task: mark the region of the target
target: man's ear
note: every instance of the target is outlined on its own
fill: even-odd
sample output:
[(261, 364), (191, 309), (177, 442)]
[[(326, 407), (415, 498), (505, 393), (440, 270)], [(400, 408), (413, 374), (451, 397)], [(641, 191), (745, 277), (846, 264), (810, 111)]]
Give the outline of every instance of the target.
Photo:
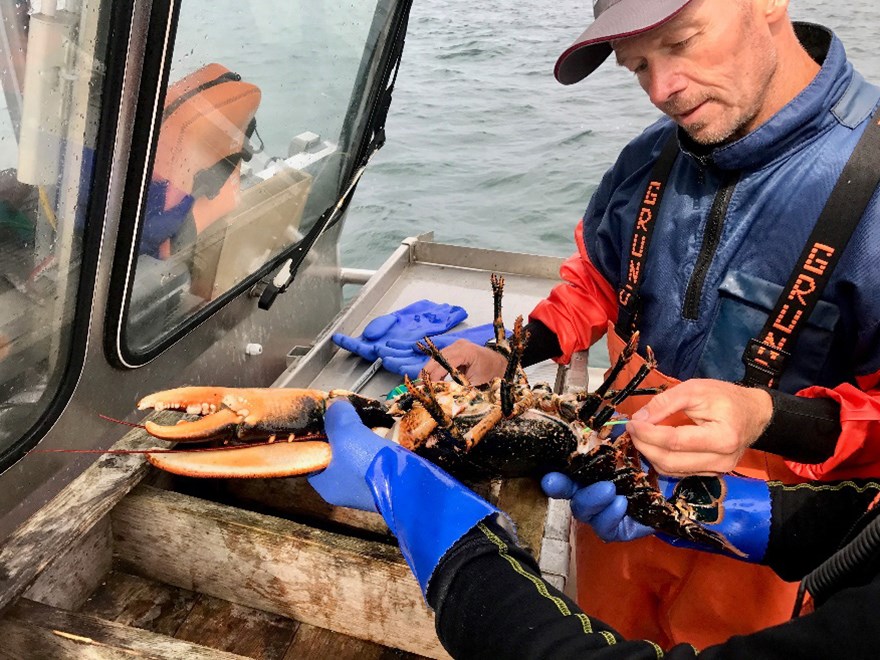
[(773, 24), (787, 17), (789, 5), (789, 0), (760, 0), (765, 18), (768, 24)]

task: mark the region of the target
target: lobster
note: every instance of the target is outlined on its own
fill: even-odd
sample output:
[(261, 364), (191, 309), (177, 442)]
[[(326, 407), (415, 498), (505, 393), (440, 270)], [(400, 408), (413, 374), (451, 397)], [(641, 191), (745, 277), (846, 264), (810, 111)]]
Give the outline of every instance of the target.
[[(327, 467), (332, 456), (323, 432), (323, 415), (330, 401), (341, 398), (351, 401), (365, 424), (464, 480), (506, 477), (540, 476), (550, 471), (562, 471), (583, 486), (611, 480), (628, 501), (629, 516), (666, 534), (738, 556), (744, 555), (724, 537), (700, 524), (706, 515), (706, 503), (699, 498), (700, 488), (680, 488), (667, 500), (656, 486), (656, 475), (645, 471), (626, 431), (615, 436), (616, 407), (629, 396), (657, 393), (658, 389), (638, 388), (657, 363), (649, 346), (644, 364), (626, 385), (616, 391), (610, 387), (639, 347), (636, 332), (597, 390), (557, 394), (545, 383), (530, 385), (520, 362), (528, 338), (518, 317), (508, 338), (501, 315), (503, 278), (493, 275), (495, 349), (508, 358), (504, 376), (477, 387), (447, 361), (428, 337), (417, 346), (440, 363), (452, 379), (435, 382), (423, 370), (420, 381), (405, 380), (405, 391), (384, 402), (343, 390), (322, 391), (309, 389), (185, 387), (159, 392), (141, 399), (138, 409), (179, 410), (199, 417), (167, 427), (146, 421), (145, 429), (156, 438), (179, 442), (223, 440), (227, 445), (218, 452), (161, 450), (147, 452), (148, 461), (165, 471), (188, 476), (245, 478), (250, 477), (286, 477), (313, 473)], [(712, 502), (716, 508), (721, 506), (722, 494)]]

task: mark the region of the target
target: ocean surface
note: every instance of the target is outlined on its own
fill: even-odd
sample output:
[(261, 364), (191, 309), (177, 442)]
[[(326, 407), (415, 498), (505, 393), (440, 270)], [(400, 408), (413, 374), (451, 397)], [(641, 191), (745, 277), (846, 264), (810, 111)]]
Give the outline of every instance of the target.
[[(630, 73), (608, 61), (584, 82), (568, 87), (556, 83), (552, 73), (556, 58), (591, 21), (592, 3), (587, 0), (530, 0), (508, 1), (420, 0), (414, 5), (402, 64), (387, 125), (388, 143), (374, 158), (356, 192), (341, 240), (343, 265), (375, 269), (404, 237), (433, 229), (437, 241), (533, 253), (564, 256), (573, 252), (573, 230), (605, 170), (611, 165), (620, 149), (659, 115)], [(880, 50), (877, 46), (880, 6), (871, 1), (791, 0), (793, 19), (820, 23), (833, 29), (843, 41), (851, 60), (868, 79), (880, 83)]]

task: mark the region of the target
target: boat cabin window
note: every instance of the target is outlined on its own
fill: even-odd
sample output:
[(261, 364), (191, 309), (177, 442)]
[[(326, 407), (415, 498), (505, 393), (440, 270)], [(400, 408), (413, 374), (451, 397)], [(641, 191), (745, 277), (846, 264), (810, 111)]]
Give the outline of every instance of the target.
[(358, 133), (365, 111), (361, 96), (376, 70), (373, 54), (386, 33), (394, 1), (365, 2), (296, 0), (220, 0), (211, 4), (182, 0), (151, 174), (143, 198), (134, 280), (125, 318), (123, 346), (133, 355), (142, 355), (180, 328), (182, 324), (244, 282), (261, 267), (301, 239), (325, 210), (335, 204), (344, 188), (360, 145)]
[(0, 112), (0, 465), (47, 410), (64, 382), (72, 383), (75, 373), (66, 373), (71, 361), (72, 331), (76, 314), (88, 311), (92, 286), (80, 286), (80, 278), (95, 279), (82, 260), (84, 240), (101, 228), (89, 226), (88, 209), (94, 193), (92, 182), (103, 82), (107, 3), (96, 1), (69, 2), (49, 0), (34, 3), (12, 0), (0, 3), (0, 76), (6, 106)]

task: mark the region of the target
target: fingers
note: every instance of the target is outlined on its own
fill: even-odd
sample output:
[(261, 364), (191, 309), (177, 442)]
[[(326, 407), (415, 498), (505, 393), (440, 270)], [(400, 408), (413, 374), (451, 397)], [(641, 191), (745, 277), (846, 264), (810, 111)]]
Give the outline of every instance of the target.
[[(442, 351), (443, 355), (452, 366), (466, 373), (473, 360), (472, 349), (475, 345), (464, 340), (458, 340)], [(442, 380), (447, 376), (448, 372), (437, 362), (431, 358), (425, 365), (424, 370), (432, 380)]]
[(589, 521), (598, 536), (604, 540), (609, 541), (620, 540), (619, 534), (621, 525), (625, 519), (627, 507), (627, 501), (625, 497), (618, 495), (604, 509), (593, 516)]
[(634, 445), (644, 459), (648, 461), (661, 474), (679, 477), (697, 474), (707, 476), (719, 475), (734, 470), (745, 448), (728, 433), (712, 433), (712, 429), (700, 426), (667, 427), (632, 421), (627, 426)]
[(547, 495), (554, 498), (570, 498), (572, 513), (577, 520), (589, 524), (601, 539), (608, 542), (633, 540), (653, 533), (652, 529), (635, 521), (626, 515), (628, 504), (626, 497), (617, 494), (613, 483), (606, 481), (600, 482), (581, 488), (568, 477), (560, 473), (549, 473), (540, 480), (542, 487)]
[(374, 359), (375, 353), (375, 348), (359, 339), (339, 333), (336, 333), (331, 336), (332, 341), (343, 349), (361, 356), (367, 359)]
[(434, 360), (430, 359), (425, 365), (422, 370), (432, 381), (439, 381), (445, 379), (448, 374), (447, 370)]
[(353, 427), (362, 427), (364, 426), (354, 407), (350, 402), (343, 399), (338, 399), (330, 404), (324, 417), (325, 432), (330, 439), (337, 437), (342, 437), (347, 431), (350, 432)]
[(541, 480), (541, 486), (547, 496), (554, 499), (571, 499), (579, 487), (569, 477), (557, 472), (552, 472), (545, 475)]
[(736, 453), (739, 448), (739, 442), (728, 427), (720, 423), (699, 425), (671, 426), (656, 425), (641, 421), (630, 420), (626, 425), (626, 429), (639, 450), (655, 447), (672, 452), (703, 452), (723, 455)]
[(632, 419), (658, 424), (676, 413), (682, 412), (686, 413), (702, 404), (705, 393), (699, 386), (700, 380), (692, 380), (684, 382), (656, 395), (644, 406), (632, 416)]
[(374, 341), (382, 338), (387, 333), (390, 328), (398, 322), (398, 317), (392, 314), (385, 314), (372, 319), (366, 326), (363, 331), (363, 337), (369, 340)]
[[(506, 367), (507, 361), (505, 357), (494, 351), (465, 340), (459, 339), (442, 351), (444, 358), (454, 367), (464, 374), (473, 385), (482, 385), (503, 374)], [(443, 380), (448, 372), (432, 358), (425, 366), (425, 371), (432, 380)]]
[(586, 522), (591, 522), (590, 519), (601, 512), (612, 503), (617, 495), (614, 484), (609, 481), (602, 481), (577, 490), (572, 497), (572, 511), (577, 519)]
[(623, 541), (629, 541), (648, 536), (655, 533), (654, 529), (638, 522), (629, 516), (625, 516), (618, 528), (618, 540)]
[(409, 356), (404, 358), (390, 357), (383, 358), (383, 367), (387, 370), (402, 376), (407, 376), (411, 379), (417, 379), (422, 369), (426, 363), (426, 357), (416, 358)]

